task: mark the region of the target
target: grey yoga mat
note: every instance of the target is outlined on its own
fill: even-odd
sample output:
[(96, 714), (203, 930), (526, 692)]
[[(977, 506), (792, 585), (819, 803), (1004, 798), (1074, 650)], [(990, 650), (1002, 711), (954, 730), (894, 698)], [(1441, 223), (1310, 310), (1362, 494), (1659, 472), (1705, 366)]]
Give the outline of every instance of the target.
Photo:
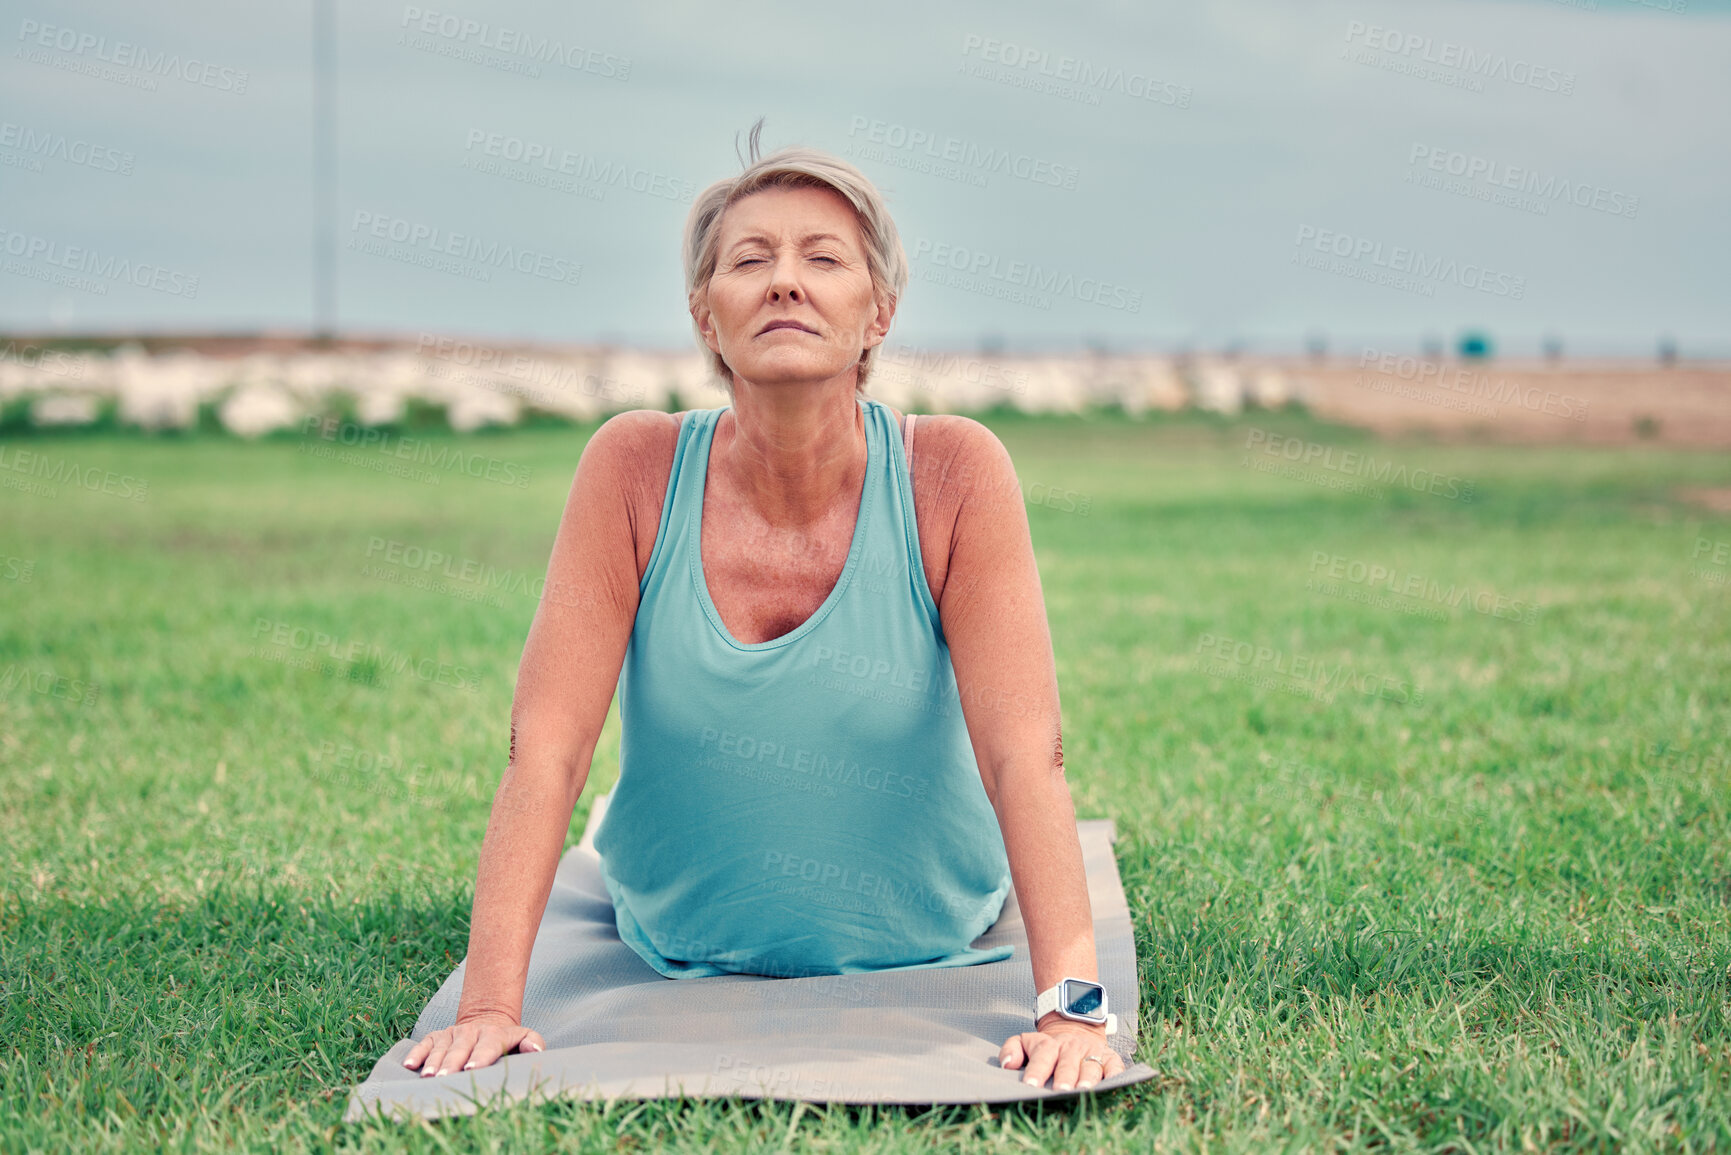
[[(1023, 1084), (1020, 1072), (998, 1066), (998, 1049), (1013, 1033), (1032, 1030), (1033, 982), (1023, 923), (1013, 890), (998, 921), (973, 946), (1016, 945), (1011, 959), (981, 965), (802, 978), (738, 975), (668, 979), (655, 972), (620, 940), (592, 841), (608, 798), (595, 800), (582, 841), (562, 856), (533, 948), (524, 999), (523, 1022), (541, 1033), (550, 1048), (546, 1052), (508, 1055), (486, 1068), (427, 1078), (400, 1063), (416, 1040), (454, 1023), (465, 970), (460, 963), (424, 1008), (410, 1037), (393, 1046), (351, 1094), (345, 1122), (376, 1114), (431, 1118), (472, 1113), (480, 1106), (534, 1098), (626, 1099), (740, 1097), (843, 1103), (928, 1104), (995, 1103), (1074, 1096)], [(1110, 1043), (1128, 1064), (1122, 1073), (1095, 1086), (1097, 1092), (1140, 1083), (1156, 1072), (1131, 1060), (1137, 1038), (1137, 972), (1130, 919), (1111, 846), (1115, 833), (1111, 820), (1078, 821), (1092, 907), (1099, 971), (1121, 1025)]]

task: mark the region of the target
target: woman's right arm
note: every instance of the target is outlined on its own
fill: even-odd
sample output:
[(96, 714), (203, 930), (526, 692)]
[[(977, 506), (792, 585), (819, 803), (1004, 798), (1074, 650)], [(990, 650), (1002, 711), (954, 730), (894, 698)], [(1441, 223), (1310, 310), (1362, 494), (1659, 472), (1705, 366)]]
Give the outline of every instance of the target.
[(639, 544), (645, 557), (657, 528), (660, 502), (650, 488), (664, 494), (677, 420), (665, 413), (631, 411), (608, 419), (584, 446), (553, 547), (543, 594), (523, 649), (513, 703), (509, 762), (496, 793), (480, 854), (464, 979), (455, 1026), (428, 1034), (404, 1058), (404, 1065), (430, 1076), (491, 1064), (506, 1052), (545, 1050), (541, 1035), (521, 1025), (521, 1008), (531, 953), (574, 811), (586, 783), (594, 750), (614, 693), (639, 601)]

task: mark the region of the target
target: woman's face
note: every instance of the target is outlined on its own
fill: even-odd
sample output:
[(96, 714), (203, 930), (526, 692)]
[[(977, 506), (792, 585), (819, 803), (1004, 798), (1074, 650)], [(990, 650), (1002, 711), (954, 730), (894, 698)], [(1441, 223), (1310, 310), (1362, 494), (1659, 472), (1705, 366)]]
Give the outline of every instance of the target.
[(722, 355), (737, 377), (756, 385), (811, 383), (834, 379), (855, 367), (864, 349), (879, 344), (888, 330), (894, 307), (874, 293), (856, 215), (846, 200), (829, 188), (770, 188), (745, 197), (726, 210), (720, 224), (716, 267), (707, 287), (693, 296), (692, 312), (707, 345)]

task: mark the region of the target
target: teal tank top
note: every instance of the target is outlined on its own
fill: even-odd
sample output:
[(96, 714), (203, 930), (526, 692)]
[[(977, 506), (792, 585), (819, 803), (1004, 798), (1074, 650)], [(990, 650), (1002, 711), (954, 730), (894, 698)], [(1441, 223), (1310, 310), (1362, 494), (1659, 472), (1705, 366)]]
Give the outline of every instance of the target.
[(711, 599), (702, 568), (699, 533), (710, 445), (723, 408), (684, 412), (666, 495), (618, 685), (622, 727), (619, 777), (594, 840), (621, 937), (658, 973), (673, 978), (738, 973), (793, 977), (977, 964), (1011, 957), (1012, 947), (973, 951), (969, 944), (997, 920), (1011, 884), (1005, 848), (968, 736), (938, 610), (924, 576), (905, 452), (889, 408), (861, 397), (868, 462), (851, 545), (839, 580), (816, 612), (792, 632), (762, 643), (741, 643), (727, 631)]

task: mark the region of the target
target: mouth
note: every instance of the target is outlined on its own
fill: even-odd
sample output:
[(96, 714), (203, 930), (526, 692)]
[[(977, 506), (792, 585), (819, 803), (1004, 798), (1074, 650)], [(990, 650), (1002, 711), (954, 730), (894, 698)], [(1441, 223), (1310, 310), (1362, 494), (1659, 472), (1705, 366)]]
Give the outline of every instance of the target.
[(791, 329), (815, 335), (815, 330), (799, 323), (789, 320), (781, 320), (769, 323), (760, 331), (759, 336), (780, 329)]

